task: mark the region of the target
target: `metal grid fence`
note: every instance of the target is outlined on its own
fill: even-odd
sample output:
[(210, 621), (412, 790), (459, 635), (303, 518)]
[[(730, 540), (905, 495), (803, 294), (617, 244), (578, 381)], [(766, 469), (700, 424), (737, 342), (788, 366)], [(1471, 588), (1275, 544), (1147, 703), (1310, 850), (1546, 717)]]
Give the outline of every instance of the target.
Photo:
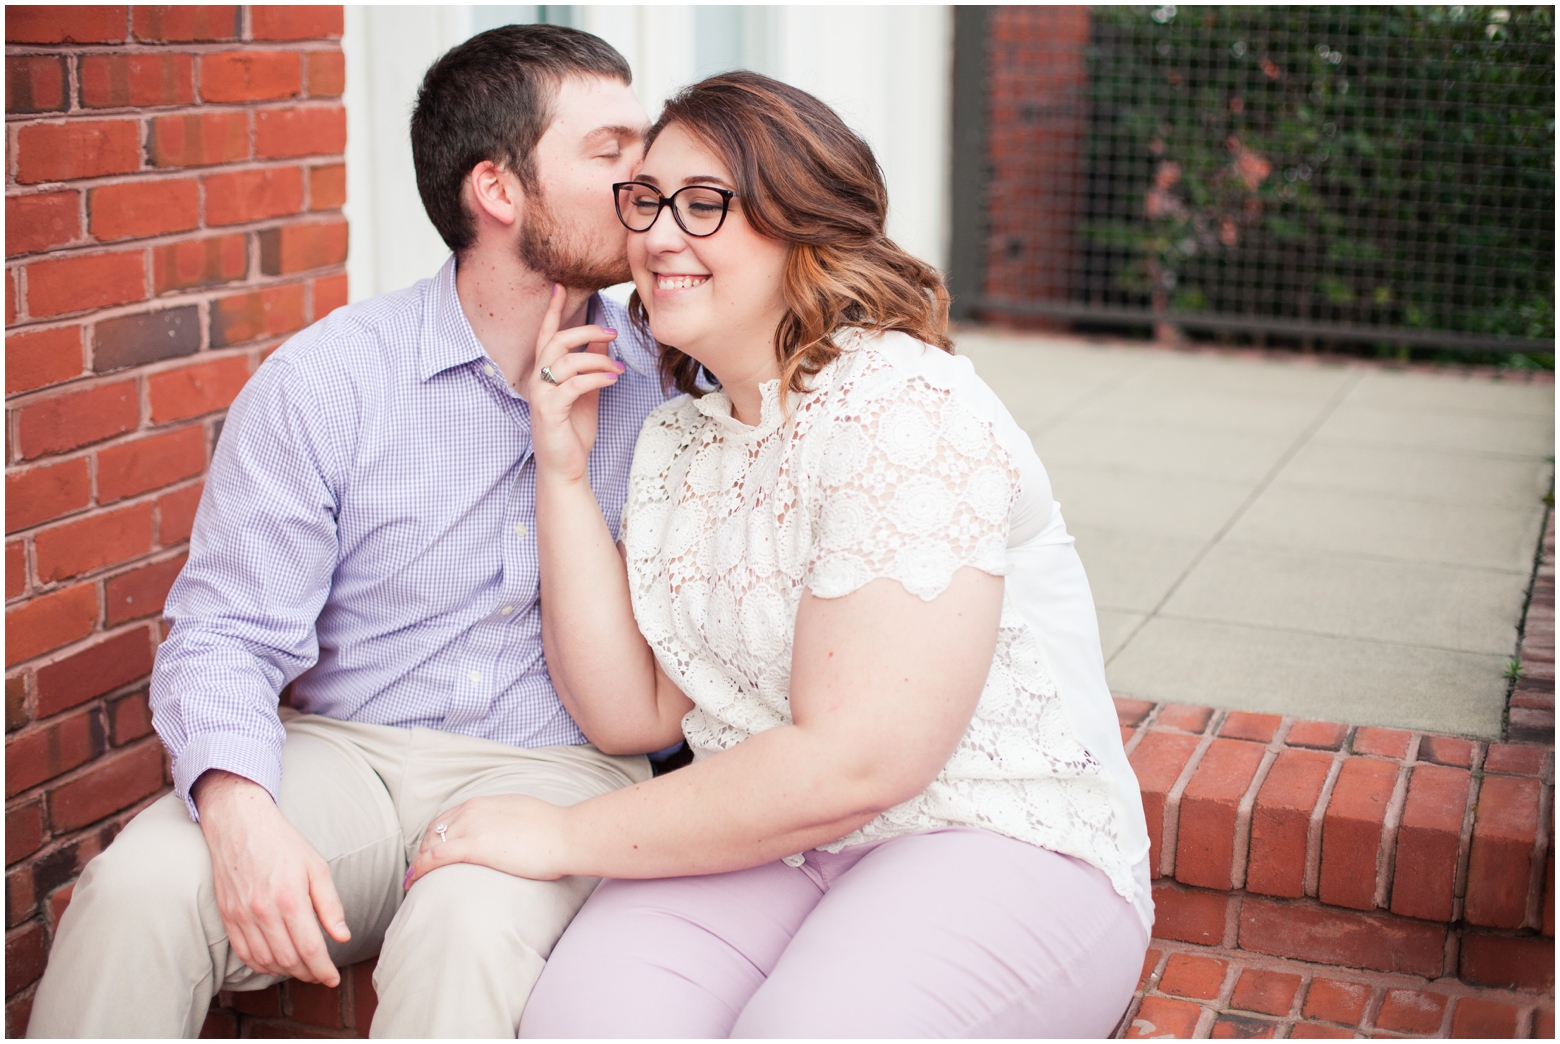
[[(1135, 323), (1346, 343), (1554, 353), (1554, 9), (1550, 7), (1162, 7), (1074, 9), (992, 8), (983, 16), (986, 165), (977, 191), (983, 203), (979, 312)], [(967, 38), (962, 82), (970, 81)]]

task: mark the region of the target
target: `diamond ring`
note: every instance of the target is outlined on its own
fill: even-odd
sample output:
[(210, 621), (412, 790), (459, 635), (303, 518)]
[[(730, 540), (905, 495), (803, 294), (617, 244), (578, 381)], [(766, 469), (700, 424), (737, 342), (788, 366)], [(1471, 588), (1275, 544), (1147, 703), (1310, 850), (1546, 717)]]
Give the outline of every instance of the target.
[(554, 376), (548, 366), (543, 366), (539, 373), (540, 378), (544, 381), (555, 386), (559, 384), (558, 380)]
[(447, 841), (446, 834), (448, 828), (446, 824), (441, 823), (436, 825), (434, 828), (435, 832), (438, 834), (440, 842)]

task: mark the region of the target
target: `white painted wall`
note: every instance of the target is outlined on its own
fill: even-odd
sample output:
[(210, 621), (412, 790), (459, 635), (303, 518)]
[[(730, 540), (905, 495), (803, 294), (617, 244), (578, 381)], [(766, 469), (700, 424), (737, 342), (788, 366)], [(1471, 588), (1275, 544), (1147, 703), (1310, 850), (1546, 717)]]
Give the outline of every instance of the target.
[(422, 210), (413, 174), (408, 133), (410, 111), (421, 76), (441, 53), (478, 31), (512, 21), (535, 21), (542, 10), (607, 39), (624, 54), (633, 69), (636, 90), (653, 119), (666, 96), (708, 74), (740, 66), (766, 73), (820, 96), (873, 146), (888, 182), (891, 204), (888, 234), (912, 252), (940, 268), (947, 258), (952, 37), (952, 9), (945, 6), (710, 6), (674, 5), (578, 5), (567, 9), (486, 5), (348, 7), (343, 45), (347, 57), (349, 281), (353, 301), (396, 289), (433, 273), (448, 254)]

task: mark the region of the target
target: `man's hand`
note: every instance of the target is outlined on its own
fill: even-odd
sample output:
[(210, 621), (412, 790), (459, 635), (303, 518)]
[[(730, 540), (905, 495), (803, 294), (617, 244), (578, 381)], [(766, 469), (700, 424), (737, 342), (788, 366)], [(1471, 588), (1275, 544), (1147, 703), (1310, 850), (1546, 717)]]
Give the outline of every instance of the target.
[(333, 938), (344, 943), (351, 939), (341, 904), (325, 862), (296, 828), (285, 819), (264, 788), (245, 778), (218, 769), (204, 772), (191, 790), (212, 859), (216, 899), (233, 951), (252, 969), (263, 974), (291, 977), (332, 987), (339, 985), (340, 973), (330, 961), (320, 929), (322, 923)]

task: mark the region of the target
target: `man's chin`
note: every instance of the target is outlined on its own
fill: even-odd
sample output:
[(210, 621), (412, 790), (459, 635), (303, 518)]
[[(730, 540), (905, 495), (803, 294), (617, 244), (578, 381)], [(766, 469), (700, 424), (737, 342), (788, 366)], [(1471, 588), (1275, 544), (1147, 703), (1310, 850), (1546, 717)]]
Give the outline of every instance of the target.
[(614, 262), (579, 262), (557, 266), (545, 273), (549, 279), (570, 289), (594, 292), (607, 287), (631, 281), (632, 275), (625, 258)]

